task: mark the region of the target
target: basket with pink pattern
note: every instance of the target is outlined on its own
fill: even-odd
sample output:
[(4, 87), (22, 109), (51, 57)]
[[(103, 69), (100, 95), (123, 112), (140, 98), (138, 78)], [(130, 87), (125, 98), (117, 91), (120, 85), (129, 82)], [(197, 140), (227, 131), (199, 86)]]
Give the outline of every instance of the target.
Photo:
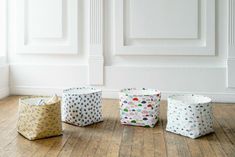
[(160, 91), (153, 89), (148, 89), (144, 88), (140, 89), (132, 88), (128, 88), (120, 91), (119, 95), (120, 101), (120, 113), (121, 123), (123, 124), (139, 126), (152, 127), (154, 127), (157, 122), (159, 118), (160, 110), (160, 102), (161, 96)]

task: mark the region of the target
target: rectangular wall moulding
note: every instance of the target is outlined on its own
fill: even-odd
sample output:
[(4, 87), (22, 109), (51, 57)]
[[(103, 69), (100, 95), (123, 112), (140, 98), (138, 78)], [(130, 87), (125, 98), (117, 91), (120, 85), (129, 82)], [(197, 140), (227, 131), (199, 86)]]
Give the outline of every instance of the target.
[[(125, 9), (126, 17), (130, 20), (126, 20), (127, 26), (129, 28), (130, 38), (161, 39), (173, 39), (177, 38), (188, 39), (194, 39), (198, 38), (198, 0), (181, 0), (181, 3), (177, 0), (173, 1), (163, 0), (149, 0), (145, 1), (141, 0), (129, 0), (125, 5), (130, 5)], [(189, 14), (184, 14), (187, 12)]]
[(228, 41), (228, 52), (227, 69), (227, 86), (230, 88), (235, 88), (235, 0), (229, 0), (228, 7)]
[(90, 24), (90, 31), (89, 36), (90, 34), (89, 53), (89, 73), (88, 71), (89, 79), (89, 84), (92, 85), (103, 85), (104, 65), (103, 50), (103, 0), (90, 0), (89, 2), (90, 6), (89, 10)]
[(7, 21), (7, 0), (0, 0), (0, 62), (1, 64), (2, 57), (5, 56), (6, 56), (7, 42), (6, 43), (7, 39), (7, 23), (6, 25)]
[(115, 14), (115, 54), (118, 55), (215, 55), (215, 0), (174, 0), (176, 1), (168, 0), (118, 0), (114, 2)]
[(17, 1), (17, 53), (28, 54), (76, 54), (81, 51), (82, 33), (82, 15), (83, 17), (82, 8), (82, 0), (23, 0), (21, 1)]
[(228, 8), (229, 12), (229, 14), (228, 12), (229, 16), (228, 21), (229, 19), (228, 25), (229, 29), (228, 27), (228, 38), (229, 36), (228, 42), (229, 40), (228, 51), (229, 51), (228, 54), (229, 58), (234, 58), (235, 60), (235, 0), (229, 0)]

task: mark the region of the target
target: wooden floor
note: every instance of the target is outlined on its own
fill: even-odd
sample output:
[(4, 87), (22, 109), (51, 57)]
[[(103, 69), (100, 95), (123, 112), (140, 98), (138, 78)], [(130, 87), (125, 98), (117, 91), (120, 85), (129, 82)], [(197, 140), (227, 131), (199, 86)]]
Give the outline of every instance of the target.
[(32, 156), (43, 156), (52, 157), (56, 156), (93, 157), (114, 157), (118, 156), (127, 157), (131, 156), (140, 157), (159, 157), (164, 156), (175, 157), (179, 156), (192, 157), (214, 157), (218, 156), (223, 157), (235, 157), (235, 104), (215, 104), (213, 108), (215, 120), (215, 133), (198, 139), (194, 140), (181, 136), (166, 132), (165, 130), (166, 124), (166, 104), (164, 101), (161, 105), (161, 119), (155, 128), (148, 128), (128, 126), (124, 126), (119, 123), (119, 106), (117, 100), (104, 100), (103, 104), (104, 122), (86, 127), (78, 127), (66, 124), (63, 124), (64, 132), (63, 136), (33, 141), (29, 141), (17, 133), (16, 128), (17, 120), (18, 96), (11, 96), (0, 101), (0, 156), (5, 157), (14, 157), (21, 156), (25, 157)]

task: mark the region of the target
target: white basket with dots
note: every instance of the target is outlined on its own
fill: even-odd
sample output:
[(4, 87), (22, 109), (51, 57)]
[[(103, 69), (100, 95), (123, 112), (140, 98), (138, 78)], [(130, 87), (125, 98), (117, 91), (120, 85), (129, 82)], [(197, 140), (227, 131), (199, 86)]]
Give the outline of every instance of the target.
[(121, 124), (150, 127), (154, 127), (158, 120), (159, 120), (160, 110), (160, 103), (161, 95), (160, 91), (159, 91), (155, 89), (148, 89), (144, 88), (140, 89), (132, 88), (125, 88), (127, 89), (122, 89), (119, 94), (120, 102), (120, 116)]
[(71, 124), (79, 126), (84, 126), (103, 121), (102, 114), (102, 108), (101, 99), (102, 91), (94, 88), (88, 87), (82, 87), (78, 88), (72, 88), (66, 89), (63, 91), (62, 102), (62, 121)]
[(211, 99), (207, 97), (199, 95), (187, 94), (183, 94), (185, 95), (173, 95), (169, 97), (168, 98), (167, 122), (166, 130), (171, 132), (192, 138), (197, 138), (204, 135), (214, 132), (213, 127), (213, 116)]

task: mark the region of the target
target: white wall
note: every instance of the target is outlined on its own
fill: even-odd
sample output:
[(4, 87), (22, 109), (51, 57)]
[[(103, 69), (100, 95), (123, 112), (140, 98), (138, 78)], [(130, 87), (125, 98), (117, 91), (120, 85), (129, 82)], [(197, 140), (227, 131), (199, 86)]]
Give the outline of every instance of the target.
[(9, 95), (9, 87), (8, 83), (9, 77), (9, 69), (8, 65), (0, 65), (0, 99), (5, 97)]
[(4, 0), (0, 0), (0, 99), (5, 97), (9, 95), (9, 68), (8, 64), (6, 64), (7, 59), (6, 55), (7, 49), (7, 44), (6, 46), (7, 40), (7, 23), (6, 25), (7, 20), (7, 16), (6, 11), (7, 13), (6, 5), (6, 1)]
[[(164, 98), (168, 95), (174, 93), (198, 93), (210, 96), (216, 101), (235, 102), (235, 90), (232, 85), (228, 88), (227, 80), (231, 73), (227, 74), (228, 42), (229, 27), (228, 0), (179, 0), (175, 1), (165, 0), (88, 0), (34, 0), (26, 1), (8, 0), (8, 7), (8, 34), (8, 45), (10, 69), (11, 94), (45, 94), (60, 93), (63, 88), (75, 86), (93, 85), (103, 89), (105, 97), (117, 98), (117, 91), (125, 87), (142, 87), (157, 88), (162, 91)], [(234, 72), (234, 64), (229, 68)]]

